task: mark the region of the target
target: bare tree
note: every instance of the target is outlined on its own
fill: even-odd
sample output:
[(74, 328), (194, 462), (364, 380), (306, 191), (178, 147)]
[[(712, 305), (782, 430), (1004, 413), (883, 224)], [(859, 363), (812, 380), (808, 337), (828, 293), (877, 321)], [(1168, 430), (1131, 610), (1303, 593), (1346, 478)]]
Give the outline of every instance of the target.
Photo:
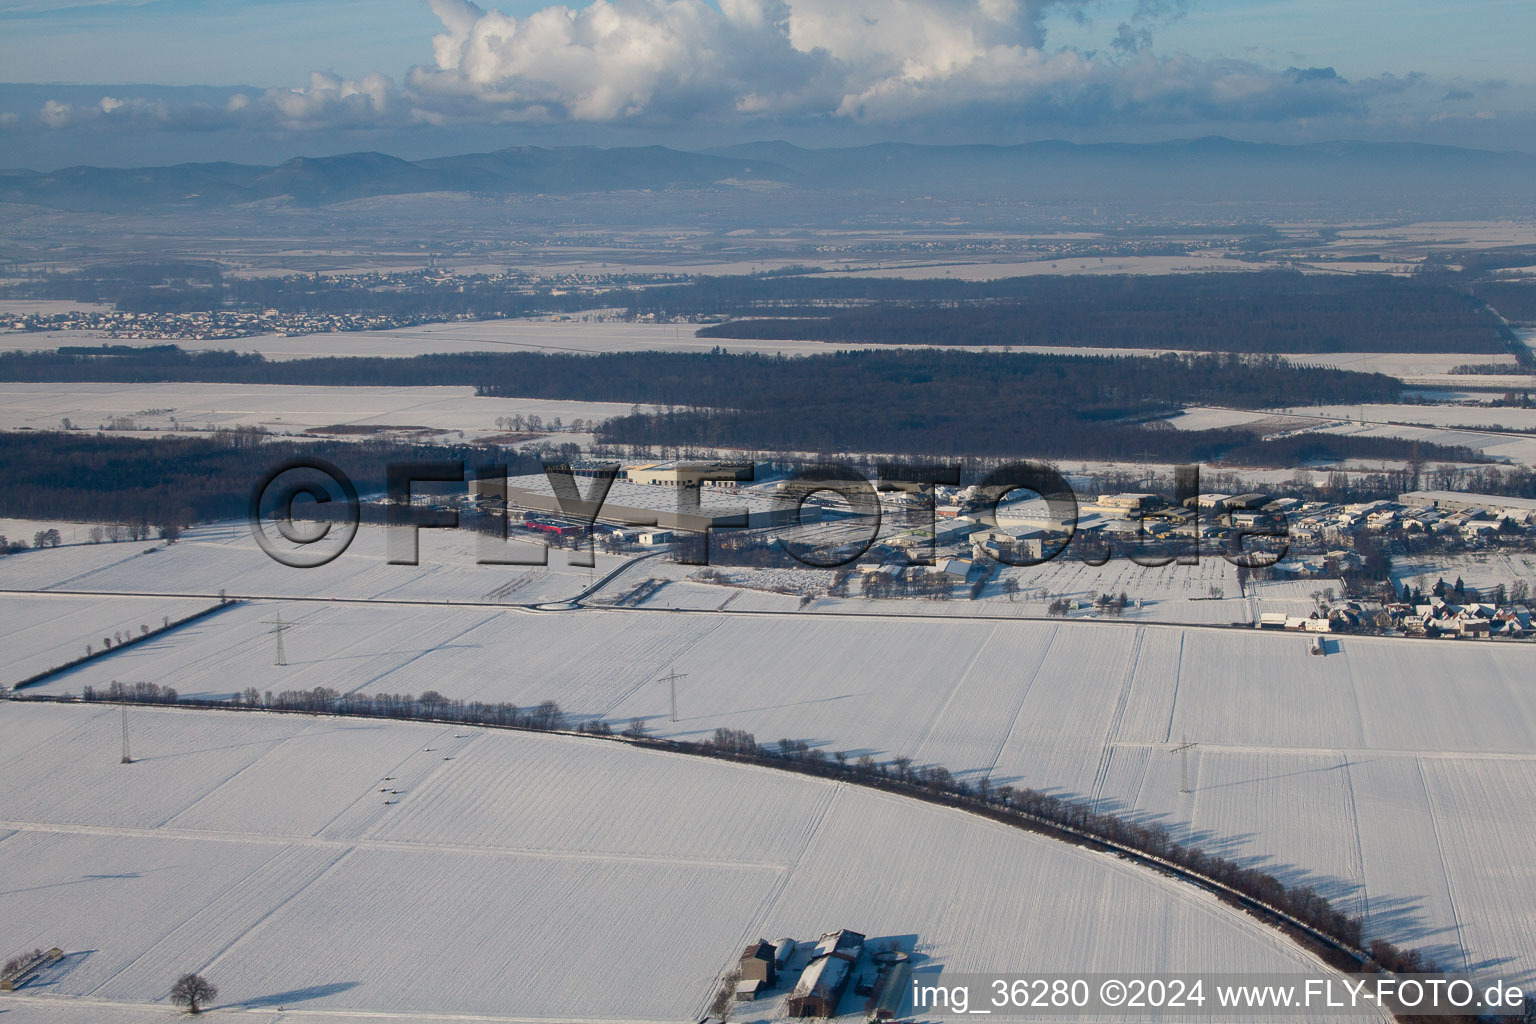
[(198, 974), (189, 973), (180, 977), (175, 983), (171, 991), (171, 999), (174, 1004), (187, 1007), (189, 1012), (195, 1015), (201, 1012), (201, 1003), (209, 1002), (217, 998), (218, 992), (217, 987)]

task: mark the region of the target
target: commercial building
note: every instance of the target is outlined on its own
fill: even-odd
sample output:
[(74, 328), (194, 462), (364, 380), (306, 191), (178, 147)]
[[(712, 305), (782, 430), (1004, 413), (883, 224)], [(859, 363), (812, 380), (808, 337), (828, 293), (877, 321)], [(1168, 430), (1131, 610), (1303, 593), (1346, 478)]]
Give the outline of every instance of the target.
[(718, 491), (714, 488), (653, 486), (618, 480), (614, 481), (599, 507), (584, 499), (602, 484), (578, 478), (574, 481), (583, 500), (560, 502), (546, 473), (517, 476), (507, 480), (504, 493), (498, 481), (483, 481), (477, 485), (480, 492), (505, 501), (509, 508), (541, 515), (585, 521), (596, 513), (596, 522), (624, 527), (653, 527), (658, 530), (699, 533), (710, 529), (783, 527), (820, 520), (820, 511), (815, 505), (806, 505), (802, 516), (791, 501), (775, 499), (752, 490)]
[(1422, 490), (1400, 494), (1397, 499), (1400, 504), (1411, 507), (1425, 507), (1449, 511), (1470, 511), (1483, 512), (1496, 517), (1510, 517), (1518, 522), (1536, 514), (1536, 499), (1449, 491)]
[(623, 478), (629, 482), (642, 485), (674, 487), (698, 487), (714, 483), (736, 484), (752, 482), (756, 477), (756, 466), (750, 462), (671, 462), (648, 463), (625, 467), (622, 472)]

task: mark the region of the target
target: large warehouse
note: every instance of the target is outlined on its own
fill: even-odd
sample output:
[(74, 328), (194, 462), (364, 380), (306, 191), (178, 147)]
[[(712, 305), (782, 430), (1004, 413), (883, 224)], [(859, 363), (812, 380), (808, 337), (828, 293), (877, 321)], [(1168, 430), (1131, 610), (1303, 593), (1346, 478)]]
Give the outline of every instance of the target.
[[(803, 520), (790, 500), (772, 498), (758, 491), (733, 487), (667, 486), (627, 482), (621, 479), (613, 482), (597, 514), (597, 522), (625, 526), (652, 526), (662, 529), (697, 533), (710, 529), (737, 528), (763, 528), (793, 525)], [(531, 474), (508, 478), (506, 498), (509, 507), (562, 516), (581, 518), (584, 508), (562, 507), (546, 474)], [(575, 482), (583, 498), (599, 485), (595, 480), (576, 475)], [(803, 522), (814, 522), (820, 519), (820, 507), (809, 503), (804, 510)], [(502, 498), (494, 484), (481, 484), (481, 489)]]
[(1536, 499), (1440, 490), (1423, 490), (1399, 494), (1398, 503), (1411, 507), (1429, 507), (1451, 511), (1482, 511), (1495, 516), (1502, 516), (1508, 514), (1517, 519), (1532, 514), (1536, 514)]

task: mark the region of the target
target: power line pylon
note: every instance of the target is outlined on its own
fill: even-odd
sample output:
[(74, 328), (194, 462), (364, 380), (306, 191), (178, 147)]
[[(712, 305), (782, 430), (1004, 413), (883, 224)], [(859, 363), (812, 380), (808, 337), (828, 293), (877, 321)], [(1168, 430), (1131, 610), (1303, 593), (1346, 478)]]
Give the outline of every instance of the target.
[(1186, 736), (1182, 743), (1171, 751), (1179, 753), (1181, 757), (1181, 783), (1180, 792), (1187, 794), (1191, 792), (1189, 780), (1189, 751), (1198, 745), (1189, 741)]
[(281, 619), (280, 611), (275, 614), (274, 620), (263, 620), (263, 624), (273, 627), (267, 631), (275, 637), (275, 666), (287, 666), (283, 636), (285, 631), (295, 627), (297, 623), (284, 623)]
[(674, 723), (678, 722), (677, 699), (677, 680), (688, 677), (686, 673), (678, 674), (674, 669), (668, 676), (660, 678), (659, 682), (666, 682), (670, 684), (670, 721)]

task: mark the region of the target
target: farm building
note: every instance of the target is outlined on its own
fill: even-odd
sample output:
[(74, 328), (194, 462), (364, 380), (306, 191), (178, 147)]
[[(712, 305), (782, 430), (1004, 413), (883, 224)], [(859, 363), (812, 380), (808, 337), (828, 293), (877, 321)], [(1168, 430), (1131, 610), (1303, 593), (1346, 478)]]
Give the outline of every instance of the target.
[(854, 968), (863, 951), (864, 935), (843, 929), (822, 936), (815, 949), (812, 961), (801, 976), (786, 1005), (789, 1016), (830, 1018), (836, 1015), (838, 1005), (852, 977)]
[(740, 957), (739, 966), (742, 980), (762, 982), (764, 988), (772, 988), (776, 983), (776, 966), (775, 947), (763, 939), (746, 948)]
[(894, 1020), (906, 998), (907, 985), (910, 978), (910, 959), (906, 954), (898, 951), (877, 953), (875, 957), (879, 970), (866, 1010), (873, 1020)]

